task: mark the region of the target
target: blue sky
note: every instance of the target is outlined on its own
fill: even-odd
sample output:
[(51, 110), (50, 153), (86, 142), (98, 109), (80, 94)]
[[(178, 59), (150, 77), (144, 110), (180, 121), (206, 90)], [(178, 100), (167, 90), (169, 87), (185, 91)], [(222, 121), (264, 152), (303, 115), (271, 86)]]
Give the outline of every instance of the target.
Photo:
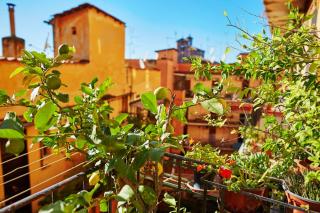
[[(206, 50), (206, 58), (219, 61), (223, 55), (224, 49), (228, 46), (238, 46), (235, 39), (239, 32), (232, 28), (227, 26), (227, 21), (223, 14), (225, 10), (233, 21), (251, 32), (255, 33), (261, 31), (261, 21), (248, 13), (263, 15), (264, 9), (262, 0), (170, 0), (71, 0), (10, 0), (9, 2), (16, 4), (15, 12), (16, 16), (16, 34), (26, 40), (26, 49), (42, 50), (47, 37), (49, 34), (49, 40), (52, 44), (52, 31), (51, 27), (42, 21), (48, 20), (52, 15), (71, 8), (86, 2), (91, 3), (122, 20), (126, 23), (126, 58), (155, 58), (154, 50), (175, 47), (175, 41), (180, 38), (190, 35), (194, 38), (194, 46), (201, 48)], [(6, 1), (0, 1), (0, 37), (9, 36), (9, 22)], [(225, 59), (232, 62), (239, 51), (234, 49)]]

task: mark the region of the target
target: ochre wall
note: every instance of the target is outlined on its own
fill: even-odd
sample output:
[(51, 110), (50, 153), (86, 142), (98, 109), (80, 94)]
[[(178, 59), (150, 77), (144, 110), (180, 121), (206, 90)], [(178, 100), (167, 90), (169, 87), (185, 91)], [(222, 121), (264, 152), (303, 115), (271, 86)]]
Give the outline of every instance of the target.
[(128, 80), (130, 86), (132, 86), (131, 92), (132, 92), (136, 95), (140, 95), (144, 92), (148, 91), (152, 91), (156, 89), (156, 88), (160, 86), (160, 78), (161, 78), (160, 74), (161, 74), (159, 70), (153, 70), (145, 69), (141, 70), (141, 69), (128, 68), (128, 76), (129, 76)]
[(128, 86), (126, 83), (125, 56), (125, 26), (124, 24), (114, 20), (113, 18), (103, 15), (94, 9), (89, 9), (89, 29), (90, 37), (89, 35), (90, 51), (90, 64), (94, 64), (94, 67), (92, 67), (91, 72), (99, 73), (101, 79), (106, 79), (104, 78), (110, 77), (115, 84), (110, 92), (114, 95), (118, 95), (123, 94), (128, 92)]
[[(54, 54), (57, 55), (58, 53), (58, 49), (59, 45), (65, 43), (71, 45), (75, 47), (77, 51), (74, 55), (74, 60), (89, 60), (89, 54), (90, 56), (89, 47), (90, 43), (89, 42), (89, 27), (88, 29), (89, 22), (88, 9), (83, 9), (70, 14), (68, 16), (64, 16), (54, 19), (52, 23), (54, 31)], [(76, 30), (75, 36), (72, 32), (73, 28)]]
[[(122, 98), (129, 90), (125, 68), (124, 58), (125, 28), (124, 24), (115, 21), (111, 18), (103, 14), (98, 13), (96, 9), (87, 8), (76, 12), (67, 16), (60, 17), (53, 21), (54, 26), (55, 56), (57, 53), (57, 49), (60, 44), (65, 43), (76, 46), (76, 51), (73, 61), (64, 64), (57, 68), (62, 74), (62, 82), (69, 87), (61, 87), (61, 91), (70, 94), (70, 104), (73, 105), (73, 96), (81, 94), (79, 85), (83, 82), (89, 82), (97, 76), (100, 82), (110, 76), (114, 84), (108, 93), (115, 96), (119, 96), (110, 100), (110, 105), (115, 109), (111, 116), (113, 117), (123, 110), (123, 102)], [(41, 154), (40, 149), (28, 155), (29, 163), (33, 163), (29, 167), (29, 171), (39, 170), (30, 174), (30, 183), (31, 187), (72, 167), (85, 159), (77, 153), (73, 158), (73, 161), (67, 160), (62, 160), (49, 166), (41, 167), (41, 162), (37, 162), (40, 158)], [(21, 65), (19, 61), (9, 61), (5, 59), (0, 60), (0, 88), (6, 90), (10, 95), (24, 88), (22, 84), (22, 75), (9, 79), (11, 72)], [(41, 185), (32, 189), (30, 193), (34, 193), (64, 179), (65, 177), (70, 176), (73, 172), (60, 176)], [(0, 122), (6, 111), (16, 111), (18, 115), (22, 115), (25, 109), (16, 107), (6, 108), (1, 107), (0, 110)], [(51, 156), (42, 162), (45, 165), (60, 159), (65, 155), (62, 151), (60, 154)], [(28, 152), (40, 148), (40, 143), (32, 144), (31, 138), (28, 141)], [(27, 135), (36, 135), (37, 132), (32, 125), (27, 127)], [(33, 202), (32, 206), (35, 213), (38, 207), (37, 202)], [(0, 199), (4, 198), (3, 187), (0, 187)], [(76, 35), (72, 35), (72, 27), (76, 28)], [(78, 62), (84, 59), (89, 60), (81, 63)], [(0, 176), (3, 174), (0, 168)]]

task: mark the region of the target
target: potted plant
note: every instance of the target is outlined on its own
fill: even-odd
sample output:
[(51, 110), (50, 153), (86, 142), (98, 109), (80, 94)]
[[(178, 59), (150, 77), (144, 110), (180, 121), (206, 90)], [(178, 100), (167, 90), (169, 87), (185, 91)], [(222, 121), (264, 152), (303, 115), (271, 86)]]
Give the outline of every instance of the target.
[[(291, 192), (295, 191), (300, 197), (309, 199), (307, 195), (313, 192), (311, 188), (305, 187), (305, 192), (295, 190), (295, 186), (300, 187), (304, 185), (291, 183), (296, 183), (299, 176), (302, 176), (303, 184), (311, 175), (319, 178), (318, 170), (320, 163), (320, 151), (319, 147), (320, 135), (319, 127), (320, 123), (320, 78), (320, 62), (319, 58), (320, 40), (316, 32), (317, 28), (305, 24), (312, 16), (299, 13), (298, 9), (293, 7), (289, 4), (289, 15), (287, 24), (280, 28), (273, 26), (270, 37), (265, 30), (258, 34), (252, 34), (235, 24), (234, 25), (228, 17), (229, 25), (241, 31), (242, 37), (245, 41), (242, 47), (249, 53), (244, 57), (239, 57), (237, 62), (229, 64), (222, 61), (219, 65), (211, 66), (203, 66), (195, 61), (193, 64), (195, 75), (210, 79), (214, 73), (221, 72), (222, 79), (219, 85), (224, 86), (229, 76), (241, 76), (250, 81), (261, 82), (258, 86), (251, 88), (246, 88), (236, 91), (238, 97), (243, 103), (252, 104), (254, 109), (252, 115), (260, 108), (261, 112), (256, 118), (257, 122), (248, 127), (254, 132), (262, 133), (264, 140), (260, 150), (270, 154), (281, 170), (280, 172), (270, 173), (270, 175), (276, 175), (285, 180), (287, 176), (285, 171), (298, 170), (293, 176), (296, 181), (288, 181), (288, 187)], [(240, 183), (241, 177), (225, 181), (231, 188), (233, 182)], [(232, 170), (234, 176), (238, 177), (237, 173)], [(300, 166), (305, 163), (304, 169)], [(241, 166), (240, 169), (249, 169)], [(290, 203), (292, 197), (288, 197)], [(292, 204), (299, 205), (297, 202)]]
[(233, 154), (226, 165), (222, 166), (218, 169), (218, 175), (222, 178), (222, 182), (227, 186), (227, 190), (223, 189), (220, 190), (220, 197), (224, 208), (230, 211), (235, 212), (256, 212), (258, 208), (262, 205), (262, 202), (256, 199), (250, 197), (239, 192), (244, 191), (253, 193), (258, 195), (265, 196), (268, 194), (267, 186), (269, 182), (267, 175), (272, 172), (273, 167), (269, 158), (265, 153), (256, 153), (251, 155)]
[[(296, 206), (302, 207), (308, 210), (312, 210), (316, 211), (320, 209), (320, 171), (313, 171), (303, 174), (291, 171), (287, 175), (283, 183), (283, 187), (287, 196), (288, 202)], [(293, 210), (293, 213), (301, 213), (305, 211), (298, 210)]]
[(206, 174), (207, 178), (214, 180), (216, 171), (221, 165), (225, 164), (226, 159), (226, 155), (220, 155), (220, 154), (219, 150), (213, 147), (209, 144), (203, 145), (201, 143), (197, 143), (192, 146), (190, 151), (187, 151), (185, 157), (196, 160), (204, 163), (194, 163), (194, 180), (193, 184), (189, 183), (189, 187), (193, 190), (202, 191), (203, 187), (203, 183), (201, 182), (201, 178), (205, 176)]

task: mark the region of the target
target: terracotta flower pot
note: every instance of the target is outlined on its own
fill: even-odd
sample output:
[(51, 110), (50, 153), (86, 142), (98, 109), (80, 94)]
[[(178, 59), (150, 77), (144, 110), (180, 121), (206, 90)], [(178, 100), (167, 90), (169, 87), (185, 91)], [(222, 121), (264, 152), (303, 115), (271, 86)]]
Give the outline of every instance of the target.
[(312, 162), (307, 159), (301, 160), (296, 159), (295, 162), (297, 165), (299, 172), (303, 174), (304, 173), (308, 171), (319, 171), (320, 169), (320, 167), (315, 167), (310, 165), (311, 163)]
[[(254, 198), (245, 195), (238, 192), (229, 191), (225, 190), (220, 190), (220, 196), (223, 202), (223, 208), (227, 210), (236, 213), (254, 213), (256, 212), (258, 208), (262, 206), (263, 202)], [(266, 195), (267, 190), (264, 188), (259, 188), (257, 189), (246, 189), (242, 191), (244, 191), (256, 194), (261, 196)]]
[[(309, 210), (318, 211), (320, 210), (320, 202), (308, 199), (300, 196), (290, 191), (285, 183), (283, 183), (283, 187), (285, 191), (285, 193), (287, 197), (288, 203), (289, 203), (295, 206), (302, 207), (307, 207), (308, 205)], [(306, 211), (294, 210), (296, 209), (292, 210), (293, 213), (303, 213)]]

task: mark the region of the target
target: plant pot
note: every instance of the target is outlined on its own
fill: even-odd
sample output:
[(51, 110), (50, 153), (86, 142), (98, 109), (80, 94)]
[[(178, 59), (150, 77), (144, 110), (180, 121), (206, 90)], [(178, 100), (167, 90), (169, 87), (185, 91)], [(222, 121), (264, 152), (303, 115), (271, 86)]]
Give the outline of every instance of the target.
[[(295, 206), (301, 207), (305, 207), (309, 206), (309, 210), (318, 211), (320, 210), (320, 202), (308, 199), (300, 196), (290, 191), (288, 187), (284, 181), (282, 185), (285, 192), (288, 202), (289, 203)], [(302, 211), (294, 209), (291, 211), (294, 213), (303, 213), (306, 211)]]
[[(263, 202), (254, 198), (248, 196), (240, 193), (226, 190), (220, 190), (220, 195), (221, 199), (223, 202), (223, 208), (231, 212), (238, 213), (253, 213), (257, 212), (257, 209), (262, 206)], [(252, 193), (263, 196), (266, 195), (267, 190), (264, 188), (259, 188), (257, 189), (245, 189), (241, 190), (244, 191)]]
[(315, 167), (310, 165), (311, 163), (312, 162), (307, 159), (301, 160), (296, 159), (295, 161), (296, 165), (297, 163), (298, 171), (302, 174), (308, 171), (319, 171), (320, 169), (320, 167)]

